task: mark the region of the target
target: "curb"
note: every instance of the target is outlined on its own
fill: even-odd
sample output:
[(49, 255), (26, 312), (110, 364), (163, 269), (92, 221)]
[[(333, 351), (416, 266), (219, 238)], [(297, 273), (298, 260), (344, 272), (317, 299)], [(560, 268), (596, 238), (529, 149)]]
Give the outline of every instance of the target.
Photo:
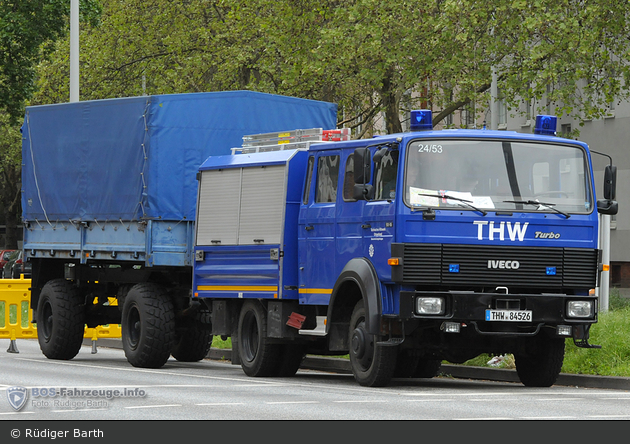
[[(486, 380), (491, 381), (520, 383), (516, 370), (443, 364), (441, 368), (441, 376), (459, 379)], [(630, 377), (618, 377), (583, 375), (561, 373), (554, 385), (587, 388), (602, 388), (607, 389), (630, 390)], [(300, 368), (342, 374), (351, 374), (350, 362), (346, 359), (307, 355)], [(212, 348), (207, 355), (208, 360), (231, 361), (232, 349), (220, 349)], [(97, 345), (110, 348), (122, 348), (121, 340), (104, 338), (98, 340)], [(84, 339), (83, 345), (92, 345), (92, 340)]]

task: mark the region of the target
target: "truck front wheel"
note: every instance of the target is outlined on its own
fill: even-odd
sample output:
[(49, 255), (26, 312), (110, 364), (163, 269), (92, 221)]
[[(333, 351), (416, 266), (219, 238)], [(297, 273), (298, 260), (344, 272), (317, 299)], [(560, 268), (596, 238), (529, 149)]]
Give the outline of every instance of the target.
[(85, 306), (84, 301), (79, 294), (78, 289), (68, 281), (60, 278), (46, 283), (41, 291), (37, 307), (37, 331), (40, 348), (45, 356), (50, 359), (69, 360), (75, 357), (78, 353), (82, 344), (85, 325)]
[(238, 324), (238, 350), (242, 368), (247, 375), (256, 377), (265, 376), (277, 376), (279, 371), (280, 345), (270, 343), (267, 334), (267, 313), (260, 301), (250, 300), (244, 303), (240, 313)]
[(531, 387), (550, 387), (555, 383), (560, 373), (563, 363), (565, 348), (565, 342), (564, 338), (541, 336), (532, 340), (529, 348), (522, 352), (514, 354), (517, 373), (521, 382), (526, 386)]
[(132, 366), (144, 368), (160, 368), (165, 364), (171, 353), (175, 339), (174, 307), (171, 299), (164, 289), (158, 285), (152, 284), (137, 284), (129, 292), (125, 298), (122, 315), (122, 342), (126, 358)]
[(397, 359), (398, 347), (379, 345), (377, 342), (377, 337), (368, 333), (366, 323), (366, 311), (362, 300), (356, 304), (351, 317), (349, 334), (350, 342), (350, 360), (352, 371), (356, 381), (363, 386), (375, 387), (384, 386), (389, 383), (395, 372)]

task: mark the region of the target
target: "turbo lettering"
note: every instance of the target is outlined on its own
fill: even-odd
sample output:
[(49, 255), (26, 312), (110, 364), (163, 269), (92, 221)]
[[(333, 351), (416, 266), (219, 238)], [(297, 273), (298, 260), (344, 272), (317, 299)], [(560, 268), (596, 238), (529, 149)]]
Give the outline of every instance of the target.
[(535, 238), (544, 239), (556, 239), (560, 238), (560, 233), (558, 233), (550, 232), (548, 233), (537, 231), (535, 233)]
[[(477, 240), (484, 240), (484, 231), (487, 231), (488, 240), (495, 240), (495, 237), (498, 237), (498, 240), (502, 241), (506, 240), (505, 236), (506, 232), (505, 228), (507, 227), (507, 233), (509, 240), (513, 242), (517, 240), (521, 242), (523, 241), (527, 230), (528, 222), (525, 222), (522, 226), (520, 222), (516, 222), (513, 224), (510, 222), (501, 221), (498, 227), (496, 226), (494, 221), (478, 220), (480, 221), (473, 221), (473, 224), (477, 225)], [(485, 226), (488, 226), (487, 230), (483, 230)]]

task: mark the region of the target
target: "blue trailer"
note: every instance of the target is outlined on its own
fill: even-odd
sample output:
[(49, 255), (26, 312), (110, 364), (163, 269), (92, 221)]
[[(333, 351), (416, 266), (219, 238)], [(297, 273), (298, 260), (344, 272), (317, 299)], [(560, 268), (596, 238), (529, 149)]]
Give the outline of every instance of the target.
[[(77, 354), (82, 342), (84, 324), (91, 326), (122, 322), (123, 345), (129, 362), (140, 367), (161, 367), (171, 355), (184, 362), (204, 358), (212, 340), (208, 309), (191, 298), (198, 168), (209, 156), (230, 154), (231, 148), (240, 146), (245, 135), (296, 128), (335, 129), (337, 106), (330, 103), (245, 91), (222, 92), (147, 96), (28, 107), (22, 129), (23, 141), (22, 198), (25, 258), (32, 262), (31, 304), (42, 351), (50, 359), (71, 359)], [(225, 210), (217, 207), (207, 210), (218, 214)], [(117, 306), (107, 301), (116, 297)]]
[(603, 199), (596, 199), (590, 149), (583, 142), (555, 137), (555, 116), (538, 116), (535, 134), (481, 130), (432, 130), (430, 111), (413, 111), (411, 132), (376, 137), (371, 139), (312, 144), (306, 149), (251, 152), (208, 158), (200, 168), (193, 287), (193, 298), (205, 303), (211, 313), (213, 334), (232, 337), (232, 359), (250, 376), (294, 375), (306, 353), (348, 355), (356, 381), (365, 386), (383, 386), (394, 377), (433, 377), (444, 359), (458, 364), (483, 353), (514, 353), (519, 377), (526, 386), (552, 386), (563, 363), (565, 338), (571, 338), (579, 347), (597, 347), (588, 343), (590, 326), (597, 321), (598, 301), (594, 293), (602, 264), (598, 244), (598, 213), (616, 214), (614, 166), (606, 167)]

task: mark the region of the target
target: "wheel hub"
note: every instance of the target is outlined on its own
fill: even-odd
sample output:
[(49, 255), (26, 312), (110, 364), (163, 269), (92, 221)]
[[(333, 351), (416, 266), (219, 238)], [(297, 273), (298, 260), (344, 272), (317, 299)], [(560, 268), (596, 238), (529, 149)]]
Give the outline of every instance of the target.
[(363, 358), (365, 354), (366, 345), (365, 330), (361, 327), (357, 327), (353, 332), (351, 341), (352, 351), (353, 355), (359, 360)]

